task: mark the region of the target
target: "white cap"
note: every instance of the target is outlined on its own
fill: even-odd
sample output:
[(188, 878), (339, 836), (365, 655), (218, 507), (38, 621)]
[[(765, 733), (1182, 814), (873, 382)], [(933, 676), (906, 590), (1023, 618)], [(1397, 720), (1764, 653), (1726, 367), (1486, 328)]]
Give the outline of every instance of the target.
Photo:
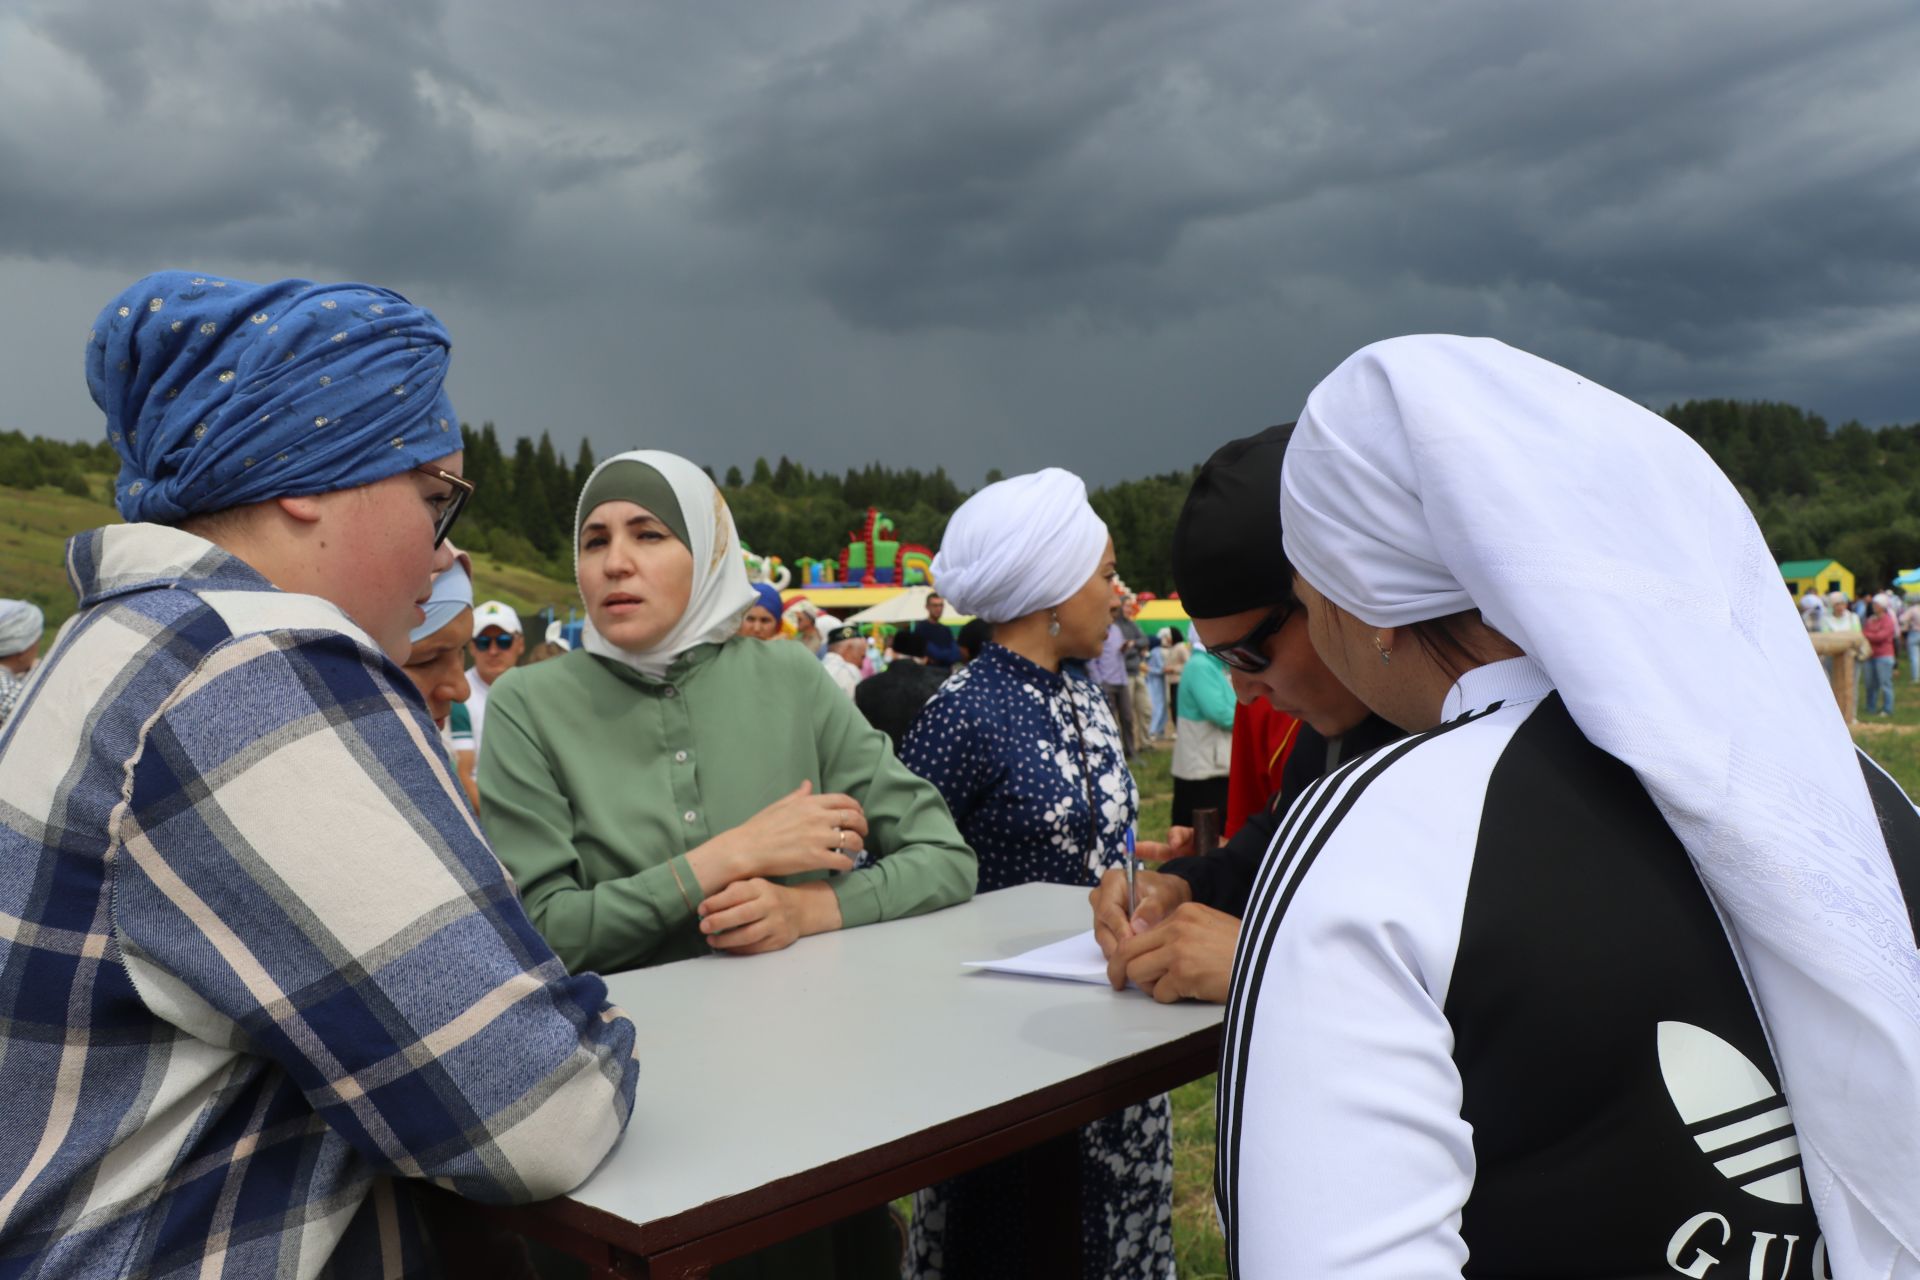
[(549, 623), (545, 633), (545, 642), (571, 652), (571, 647), (564, 635), (565, 624), (557, 619)]
[(516, 635), (522, 634), (522, 624), (516, 612), (500, 601), (490, 600), (475, 608), (473, 616), (473, 632), (477, 635), (491, 627)]

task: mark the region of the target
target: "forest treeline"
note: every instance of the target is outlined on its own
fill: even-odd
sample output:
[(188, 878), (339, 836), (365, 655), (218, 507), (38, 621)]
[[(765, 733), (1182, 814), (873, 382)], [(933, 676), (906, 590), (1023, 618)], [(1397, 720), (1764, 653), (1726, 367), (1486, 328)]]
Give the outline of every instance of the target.
[[(1854, 421), (1832, 429), (1820, 416), (1784, 403), (1702, 399), (1668, 407), (1663, 414), (1703, 446), (1741, 489), (1778, 560), (1832, 556), (1857, 573), (1861, 587), (1884, 584), (1899, 570), (1920, 564), (1920, 424), (1870, 429)], [(892, 516), (899, 541), (937, 548), (949, 517), (969, 493), (939, 466), (930, 471), (873, 464), (843, 472), (815, 470), (785, 457), (717, 474), (745, 542), (759, 554), (780, 556), (797, 573), (802, 557), (833, 559), (862, 526), (869, 505)], [(573, 577), (569, 541), (576, 497), (595, 461), (585, 440), (569, 460), (546, 435), (516, 438), (506, 447), (493, 423), (467, 429), (466, 471), (477, 493), (457, 535), (462, 545), (563, 580)], [(1135, 588), (1165, 594), (1172, 590), (1169, 555), (1173, 524), (1194, 472), (1189, 469), (1103, 486), (1090, 497), (1113, 534), (1122, 573)], [(100, 494), (100, 476), (118, 468), (111, 445), (62, 442), (0, 432), (0, 485), (32, 488), (48, 484), (74, 494)]]
[(1871, 429), (1853, 420), (1831, 429), (1824, 419), (1791, 404), (1714, 399), (1670, 406), (1663, 414), (1703, 446), (1734, 481), (1754, 513), (1777, 560), (1832, 557), (1854, 572), (1860, 591), (1887, 585), (1898, 571), (1920, 565), (1920, 423)]

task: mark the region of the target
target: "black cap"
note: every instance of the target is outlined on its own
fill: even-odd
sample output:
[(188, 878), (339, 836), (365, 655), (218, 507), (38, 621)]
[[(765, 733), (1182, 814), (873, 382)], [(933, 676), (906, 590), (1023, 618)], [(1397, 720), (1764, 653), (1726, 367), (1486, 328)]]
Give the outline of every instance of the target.
[(852, 640), (862, 639), (863, 635), (857, 626), (849, 625), (844, 625), (834, 629), (829, 633), (828, 640), (829, 645)]
[(894, 653), (908, 657), (923, 657), (927, 655), (927, 647), (924, 638), (910, 630), (902, 630), (892, 637), (890, 643)]
[(1171, 557), (1175, 586), (1187, 615), (1200, 618), (1224, 617), (1292, 599), (1292, 570), (1282, 550), (1279, 502), (1282, 461), (1294, 424), (1287, 423), (1229, 443), (1217, 450), (1200, 469), (1179, 515), (1173, 535)]

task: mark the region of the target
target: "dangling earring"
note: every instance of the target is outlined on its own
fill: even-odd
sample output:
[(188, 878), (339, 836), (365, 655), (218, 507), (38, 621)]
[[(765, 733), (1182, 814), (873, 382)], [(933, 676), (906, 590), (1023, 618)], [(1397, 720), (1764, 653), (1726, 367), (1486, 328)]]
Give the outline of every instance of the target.
[(1391, 659), (1391, 650), (1384, 645), (1379, 635), (1377, 633), (1373, 639), (1383, 665), (1389, 664)]
[(1051, 637), (1057, 637), (1060, 633), (1061, 628), (1057, 610), (1052, 610), (1050, 613), (1050, 620), (1047, 634)]

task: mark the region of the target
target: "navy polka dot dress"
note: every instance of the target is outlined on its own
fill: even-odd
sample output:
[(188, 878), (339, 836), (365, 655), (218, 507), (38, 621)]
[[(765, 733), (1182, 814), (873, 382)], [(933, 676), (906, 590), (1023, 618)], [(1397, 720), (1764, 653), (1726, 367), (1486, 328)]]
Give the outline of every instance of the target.
[[(978, 855), (981, 893), (1034, 881), (1092, 887), (1106, 868), (1124, 863), (1126, 834), (1137, 817), (1138, 791), (1125, 760), (1118, 726), (1099, 687), (1074, 663), (1056, 674), (996, 644), (987, 644), (980, 657), (949, 679), (923, 709), (900, 748), (901, 760), (940, 789), (962, 834)], [(1082, 1274), (1089, 1277), (1167, 1277), (1173, 1275), (1171, 1123), (1165, 1095), (1095, 1122), (1081, 1131)], [(1031, 1184), (1024, 1157), (1016, 1156), (917, 1193), (913, 1225), (914, 1274), (922, 1280), (970, 1280), (1024, 1272), (1029, 1219), (1046, 1210), (1047, 1188)]]

